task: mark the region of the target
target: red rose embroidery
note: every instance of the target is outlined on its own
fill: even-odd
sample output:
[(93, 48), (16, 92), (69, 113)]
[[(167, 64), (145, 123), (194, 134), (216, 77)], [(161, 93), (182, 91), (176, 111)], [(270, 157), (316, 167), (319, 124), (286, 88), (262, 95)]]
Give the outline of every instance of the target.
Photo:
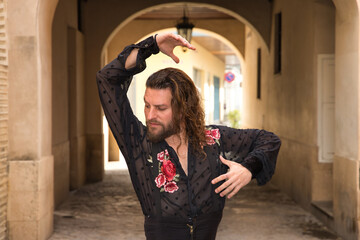
[(212, 145), (216, 143), (219, 145), (220, 145), (220, 142), (218, 141), (220, 138), (220, 133), (219, 129), (206, 129), (205, 132), (205, 136), (207, 145)]
[(165, 160), (162, 162), (161, 171), (165, 176), (167, 180), (167, 181), (171, 182), (176, 174), (176, 168), (174, 164), (169, 160)]
[(176, 174), (176, 168), (173, 162), (170, 161), (170, 157), (168, 152), (169, 151), (165, 150), (157, 154), (157, 158), (159, 162), (160, 160), (159, 167), (159, 175), (155, 178), (155, 182), (157, 187), (160, 188), (160, 192), (164, 192), (163, 191), (167, 192), (172, 193), (178, 190), (178, 185), (175, 183), (179, 181), (179, 174)]
[(169, 159), (169, 155), (167, 150), (164, 151), (157, 154), (157, 159), (161, 162), (166, 159), (166, 160)]
[(178, 190), (178, 187), (176, 183), (172, 181), (173, 182), (169, 182), (164, 186), (164, 190), (167, 192), (172, 193)]
[(211, 136), (215, 139), (220, 139), (220, 133), (219, 129), (212, 129), (211, 132)]
[(157, 154), (157, 159), (161, 162), (164, 160), (165, 154), (164, 152), (161, 152)]
[(208, 145), (212, 145), (216, 143), (215, 142), (212, 136), (208, 135), (206, 137), (206, 142)]
[(164, 174), (159, 174), (156, 178), (155, 180), (156, 184), (156, 185), (158, 188), (162, 187), (165, 183), (166, 182), (166, 178)]

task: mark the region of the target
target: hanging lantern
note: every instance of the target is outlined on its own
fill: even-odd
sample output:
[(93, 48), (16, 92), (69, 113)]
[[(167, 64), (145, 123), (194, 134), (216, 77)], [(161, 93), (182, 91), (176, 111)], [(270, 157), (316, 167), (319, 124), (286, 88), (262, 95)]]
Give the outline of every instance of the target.
[[(192, 30), (194, 27), (194, 25), (193, 24), (189, 22), (189, 18), (185, 16), (185, 12), (184, 10), (184, 15), (181, 20), (176, 26), (178, 34), (184, 38), (190, 43), (191, 42), (192, 34)], [(183, 50), (184, 52), (188, 49), (184, 47), (183, 46)]]

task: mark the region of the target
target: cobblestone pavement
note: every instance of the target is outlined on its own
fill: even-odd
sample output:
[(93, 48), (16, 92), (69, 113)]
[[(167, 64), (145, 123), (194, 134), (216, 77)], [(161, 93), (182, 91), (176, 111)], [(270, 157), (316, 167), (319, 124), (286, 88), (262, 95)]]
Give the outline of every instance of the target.
[[(143, 228), (143, 218), (140, 207), (130, 181), (129, 175), (122, 170), (107, 171), (104, 181), (92, 184), (88, 184), (76, 191), (72, 192), (67, 200), (54, 212), (54, 232), (49, 240), (100, 240), (145, 239)], [(307, 240), (318, 239), (340, 239), (324, 227), (318, 220), (294, 203), (289, 197), (270, 186), (259, 187), (252, 183), (243, 189), (232, 199), (227, 201), (224, 211), (224, 216), (219, 228), (217, 239), (222, 240), (246, 240), (250, 239), (263, 240), (294, 240), (303, 239)]]

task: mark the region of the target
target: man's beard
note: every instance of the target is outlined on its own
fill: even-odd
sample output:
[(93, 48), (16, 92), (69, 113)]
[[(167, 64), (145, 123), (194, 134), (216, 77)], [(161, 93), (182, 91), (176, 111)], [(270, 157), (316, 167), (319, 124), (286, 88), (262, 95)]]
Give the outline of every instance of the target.
[[(156, 143), (159, 142), (176, 133), (174, 126), (172, 122), (167, 126), (164, 126), (163, 124), (153, 120), (148, 120), (150, 121), (146, 121), (147, 129), (147, 133), (148, 139), (152, 142)], [(161, 129), (156, 133), (152, 132), (151, 130), (150, 123), (154, 123), (159, 124), (159, 126)]]

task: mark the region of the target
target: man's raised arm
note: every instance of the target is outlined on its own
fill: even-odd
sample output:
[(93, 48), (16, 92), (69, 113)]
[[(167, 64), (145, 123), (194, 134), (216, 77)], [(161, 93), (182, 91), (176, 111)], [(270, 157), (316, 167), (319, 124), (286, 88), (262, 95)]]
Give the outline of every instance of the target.
[[(135, 151), (130, 146), (141, 146), (141, 143), (135, 143), (135, 141), (142, 141), (144, 132), (143, 126), (134, 115), (131, 108), (126, 94), (131, 82), (133, 76), (146, 68), (146, 64), (145, 60), (153, 54), (156, 54), (160, 51), (169, 56), (176, 62), (180, 61), (173, 53), (173, 49), (177, 46), (187, 47), (191, 49), (196, 49), (180, 36), (170, 33), (166, 33), (150, 37), (136, 44), (129, 45), (119, 54), (117, 58), (112, 61), (99, 71), (96, 76), (100, 100), (111, 130), (125, 158)], [(129, 132), (130, 128), (140, 134), (135, 138), (132, 132)]]
[[(173, 49), (177, 46), (181, 46), (186, 47), (190, 49), (195, 50), (195, 47), (190, 44), (187, 40), (178, 35), (177, 35), (170, 33), (165, 33), (163, 34), (155, 35), (155, 39), (158, 47), (161, 52), (170, 57), (177, 63), (179, 63), (179, 59), (175, 54), (174, 56)], [(139, 49), (135, 48), (131, 52), (127, 58), (125, 64), (125, 68), (128, 69), (132, 68), (136, 66), (137, 57)]]

